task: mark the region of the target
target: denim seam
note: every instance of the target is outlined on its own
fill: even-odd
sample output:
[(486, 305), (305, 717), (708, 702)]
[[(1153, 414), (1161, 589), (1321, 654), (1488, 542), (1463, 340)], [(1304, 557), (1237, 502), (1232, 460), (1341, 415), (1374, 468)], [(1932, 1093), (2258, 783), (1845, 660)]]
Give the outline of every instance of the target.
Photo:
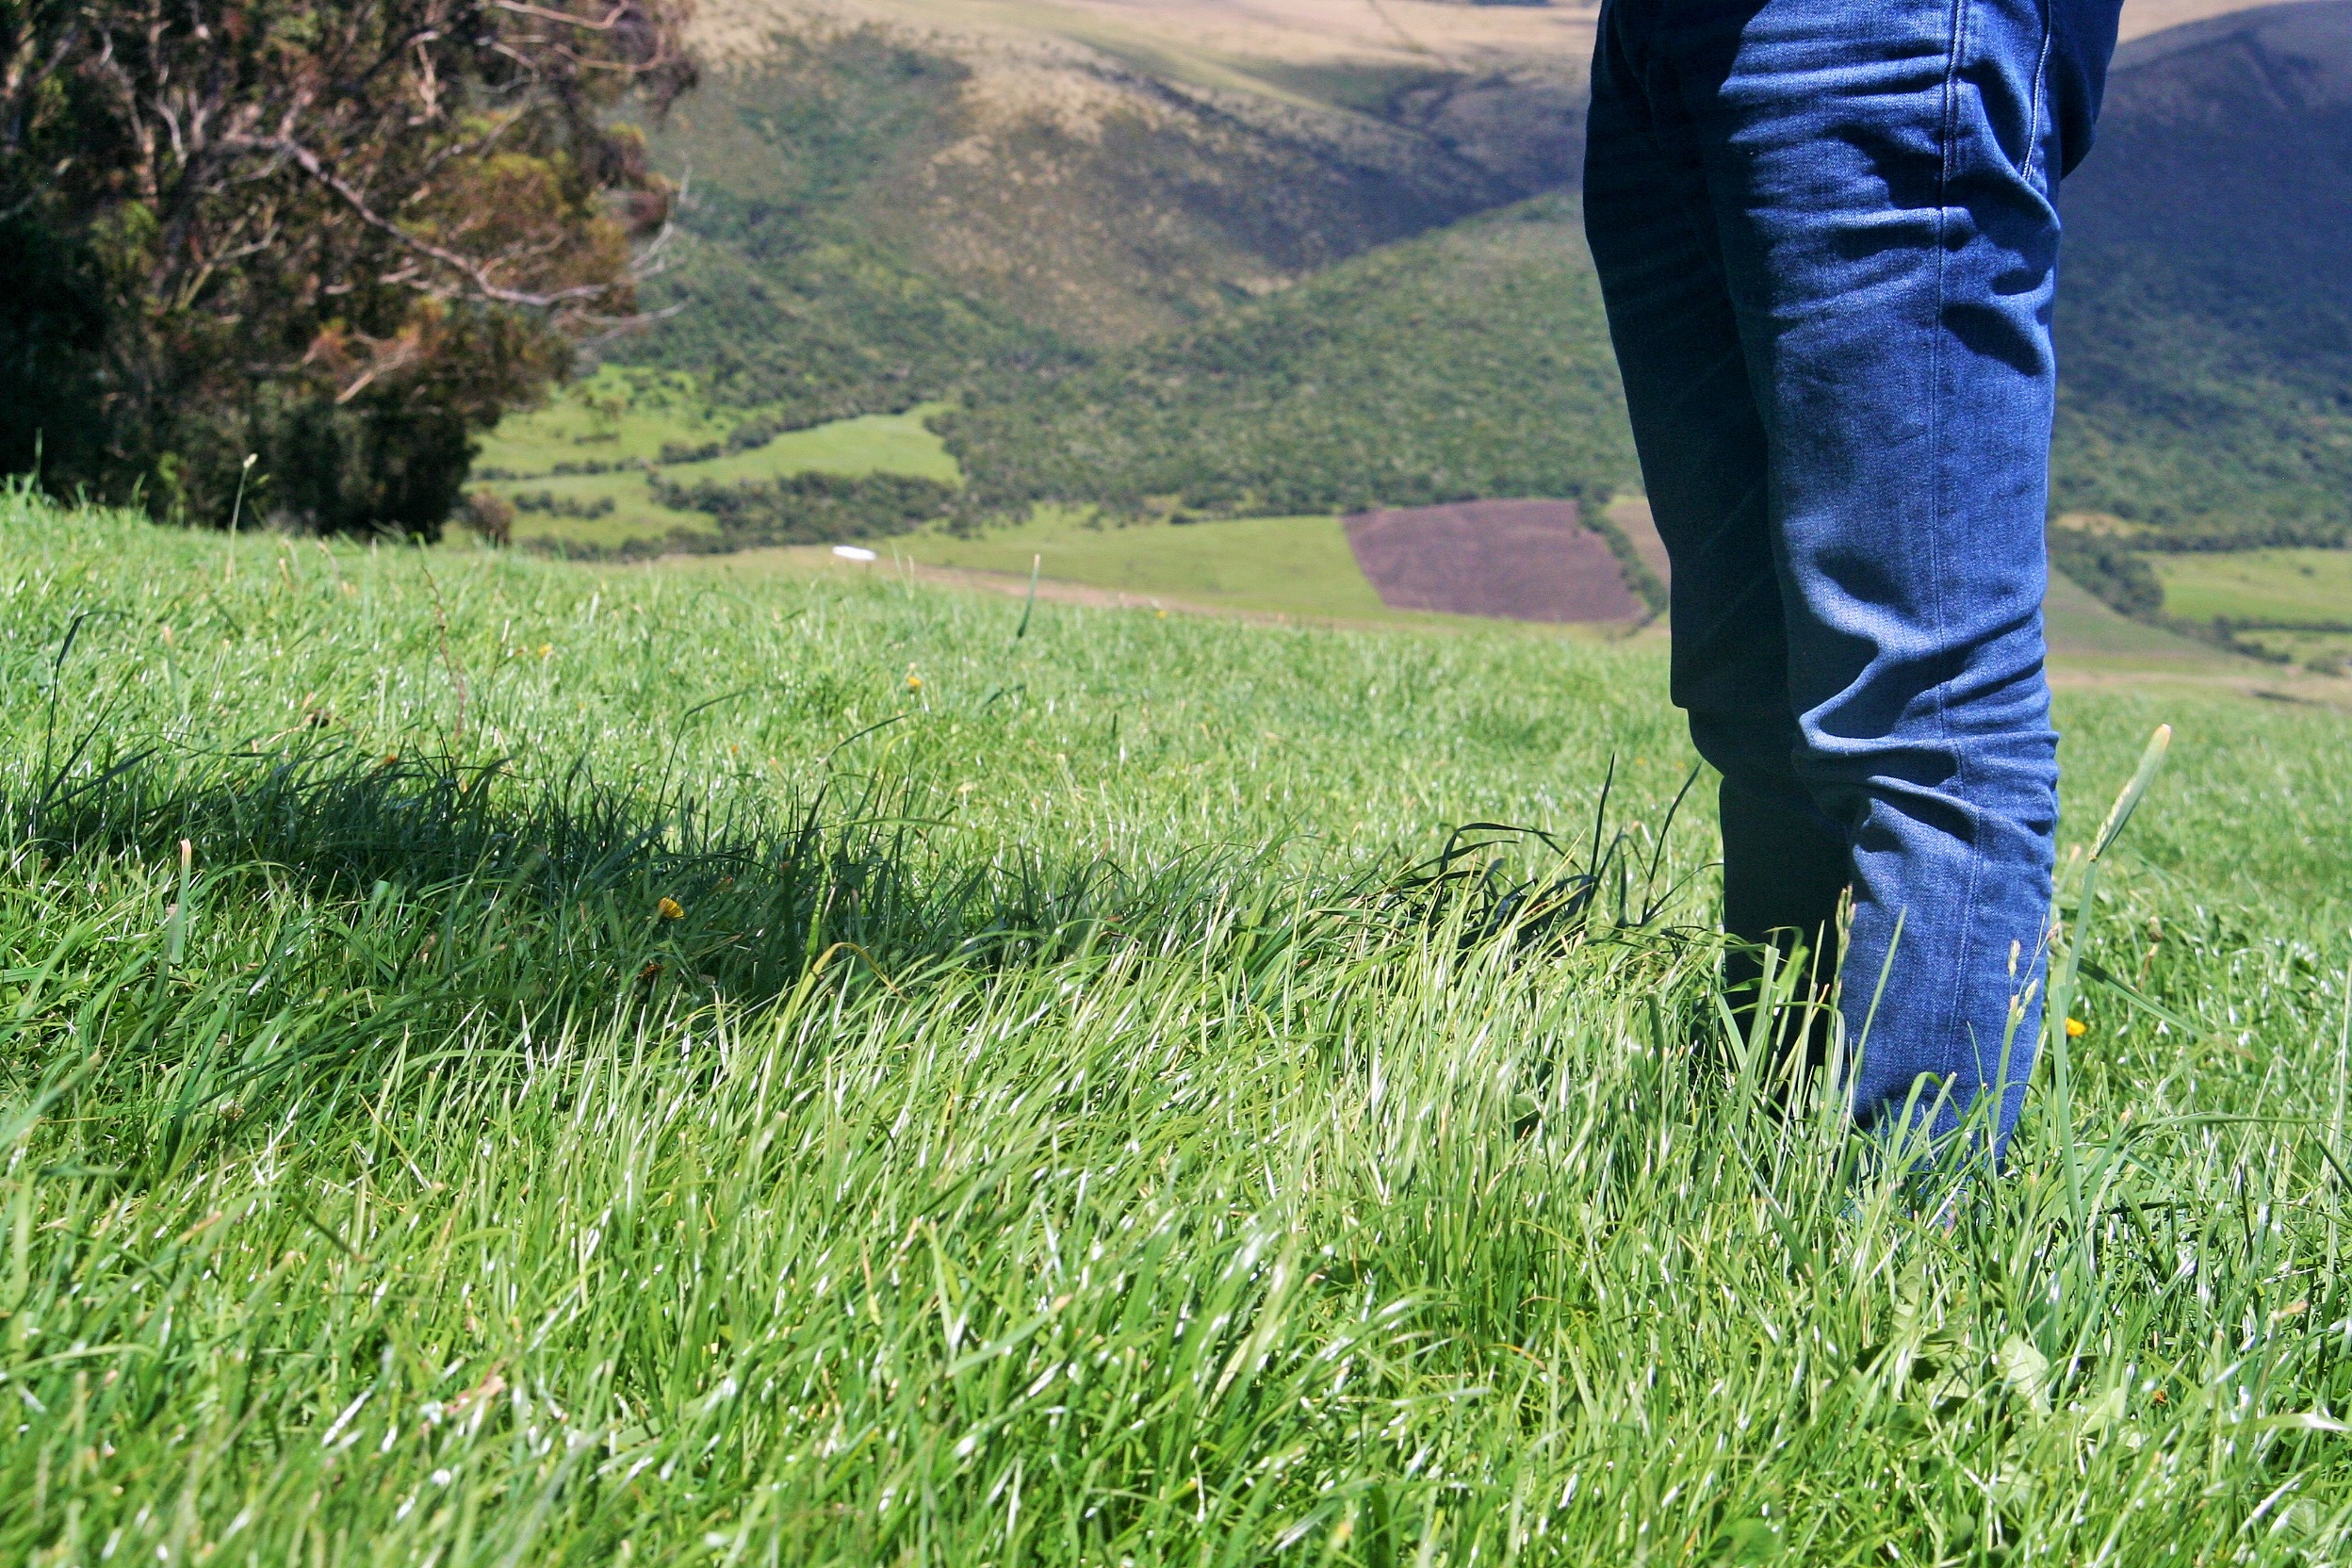
[(2041, 0), (2042, 37), (2034, 74), (2030, 112), (2026, 128), (2027, 151), (2022, 173), (2029, 183), (2047, 195), (2050, 191), (2050, 182), (2035, 172), (2043, 164), (2044, 139), (2042, 126), (2055, 24), (2050, 0)]
[[(1961, 99), (1974, 0), (1952, 0), (1950, 46), (1945, 81), (1936, 230), (1936, 256), (1930, 342), (1928, 397), (1930, 524), (1927, 537), (1938, 645), (1949, 643), (1940, 543), (1947, 512), (1944, 419), (1945, 319), (1949, 298), (1951, 190), (1960, 140)], [(1960, 899), (1961, 947), (1950, 972), (1940, 1028), (1955, 1028), (1966, 1016), (1964, 1002), (1971, 938), (1983, 873), (1981, 855), (1969, 855), (1967, 883)], [(1956, 776), (1966, 795), (1971, 771), (1968, 748), (1953, 736), (1949, 705), (1953, 671), (1949, 648), (1939, 646), (1936, 667), (1935, 708), (1938, 727), (1953, 758)], [(1982, 841), (1982, 824), (1976, 811), (1964, 812), (1975, 849)]]

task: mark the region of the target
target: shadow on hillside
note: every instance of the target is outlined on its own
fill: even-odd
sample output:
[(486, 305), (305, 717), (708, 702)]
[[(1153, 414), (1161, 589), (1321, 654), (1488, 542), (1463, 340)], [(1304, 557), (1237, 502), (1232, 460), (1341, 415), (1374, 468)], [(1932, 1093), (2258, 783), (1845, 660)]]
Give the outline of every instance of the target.
[(503, 764), (466, 765), (440, 757), (385, 759), (322, 744), (281, 756), (173, 757), (154, 749), (49, 785), (40, 800), (12, 802), (12, 818), (53, 855), (103, 850), (170, 865), (186, 840), (192, 867), (211, 883), (238, 882), (249, 900), (278, 885), (381, 928), (486, 921), (523, 924), (549, 960), (596, 991), (622, 977), (648, 993), (678, 986), (746, 1002), (776, 996), (819, 962), (854, 963), (883, 978), (941, 961), (982, 967), (1045, 961), (1099, 944), (1107, 933), (1198, 925), (1206, 908), (1252, 879), (1250, 854), (1200, 855), (1137, 876), (1105, 860), (1062, 860), (976, 837), (931, 810), (909, 785), (839, 776), (813, 799), (756, 816), (713, 809), (678, 783), (617, 784), (596, 778), (584, 762), (546, 783), (521, 779)]
[(547, 782), (433, 757), (391, 759), (317, 743), (288, 753), (174, 753), (156, 746), (57, 768), (35, 798), (8, 801), (11, 839), (50, 860), (36, 881), (87, 883), (105, 912), (60, 930), (49, 962), (78, 975), (47, 1002), (90, 1046), (59, 1058), (122, 1081), (109, 1134), (146, 1173), (176, 1168), (275, 1116), (290, 1095), (345, 1082), (371, 1086), (418, 1041), (432, 1070), (455, 1058), (477, 1079), (527, 1065), (535, 1041), (612, 1025), (646, 1043), (653, 1022), (689, 1074), (713, 1070), (677, 1016), (714, 1004), (755, 1008), (815, 981), (826, 1010), (859, 1002), (893, 1005), (1005, 971), (1056, 964), (1065, 977), (1128, 954), (1197, 965), (1237, 1007), (1283, 1007), (1303, 971), (1351, 986), (1385, 956), (1411, 960), (1435, 944), (1535, 953), (1591, 939), (1682, 948), (1682, 935), (1664, 925), (1657, 850), (1643, 862), (1632, 835), (1600, 832), (1568, 849), (1527, 831), (1472, 824), (1424, 863), (1322, 877), (1273, 843), (1187, 851), (1145, 871), (1011, 844), (923, 809), (925, 792), (911, 783), (837, 776), (818, 797), (766, 816), (714, 811), (679, 783), (634, 786), (597, 780), (583, 763)]
[(1645, 858), (1628, 831), (1606, 832), (1608, 789), (1588, 839), (1567, 846), (1534, 831), (1481, 823), (1457, 830), (1432, 860), (1323, 881), (1283, 861), (1280, 843), (1196, 849), (1144, 870), (1008, 843), (939, 814), (916, 784), (837, 775), (814, 799), (756, 814), (714, 810), (681, 783), (612, 784), (582, 764), (536, 783), (497, 762), (468, 766), (442, 757), (384, 758), (322, 743), (282, 754), (172, 754), (156, 747), (59, 773), (35, 800), (11, 802), (11, 819), (50, 854), (113, 853), (169, 867), (185, 857), (208, 920), (284, 921), (290, 904), (336, 924), (351, 946), (394, 955), (367, 982), (397, 989), (433, 976), (494, 1008), (692, 997), (756, 1004), (782, 994), (815, 968), (840, 965), (842, 984), (901, 987), (928, 972), (1023, 967), (1135, 947), (1231, 963), (1246, 990), (1296, 961), (1301, 946), (1355, 945), (1368, 932), (1442, 931), (1446, 941), (1548, 946), (1598, 930), (1658, 932), (1674, 890), (1660, 881), (1664, 825)]

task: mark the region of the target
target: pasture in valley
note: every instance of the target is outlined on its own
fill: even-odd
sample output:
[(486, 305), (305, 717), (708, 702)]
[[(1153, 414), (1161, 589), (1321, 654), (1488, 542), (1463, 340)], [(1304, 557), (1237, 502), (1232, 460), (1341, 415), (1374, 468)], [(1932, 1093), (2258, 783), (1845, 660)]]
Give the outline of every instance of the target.
[(811, 428), (787, 429), (772, 410), (716, 406), (689, 373), (604, 367), (564, 389), (540, 407), (505, 419), (486, 441), (474, 472), (480, 485), (514, 506), (513, 537), (525, 544), (604, 550), (667, 540), (676, 534), (718, 536), (711, 514), (666, 502), (651, 482), (658, 477), (683, 484), (744, 485), (816, 473), (858, 479), (879, 474), (906, 476), (948, 486), (961, 482), (956, 463), (926, 423), (937, 404), (841, 419)]
[[(5, 1363), (0, 1560), (63, 1562), (2330, 1561), (2352, 1542), (2352, 1290), (2344, 1276), (2352, 731), (2340, 712), (2152, 686), (2063, 693), (2067, 843), (2083, 843), (2159, 720), (2178, 727), (2171, 760), (2078, 910), (2079, 854), (2062, 882), (2086, 973), (2066, 1091), (2040, 1079), (2007, 1180), (1971, 1190), (1948, 1229), (1859, 1162), (1829, 1116), (1777, 1121), (1715, 1018), (1706, 790), (1667, 819), (1690, 761), (1657, 647), (1518, 630), (1329, 630), (1019, 602), (867, 574), (577, 565), (510, 554), (179, 534), (16, 496), (0, 503), (8, 856), (0, 873)], [(1480, 820), (1553, 829), (1471, 853), (1492, 877), (1432, 877), (1453, 825)]]
[(2243, 639), (2312, 668), (2342, 672), (2352, 658), (2352, 549), (2281, 548), (2233, 552), (2204, 552), (2157, 557), (2151, 562), (2164, 589), (2165, 612), (2186, 621), (2224, 621)]
[[(514, 517), (518, 543), (562, 550), (666, 549), (680, 536), (725, 544), (710, 514), (662, 505), (650, 481), (729, 488), (794, 475), (903, 476), (956, 493), (963, 475), (931, 423), (937, 404), (771, 433), (760, 413), (710, 404), (690, 376), (608, 366), (534, 411), (507, 420), (485, 447), (482, 486), (509, 498), (550, 497), (564, 508), (530, 503)], [(946, 518), (886, 536), (850, 526), (841, 536), (863, 539), (884, 557), (1000, 591), (1024, 592), (1034, 564), (1045, 596), (1368, 626), (1443, 628), (1477, 622), (1385, 607), (1353, 556), (1337, 515), (1188, 519), (1171, 505), (1139, 517), (1046, 503), (1021, 520)], [(2159, 675), (2338, 698), (2330, 660), (2352, 643), (2336, 626), (2352, 618), (2352, 551), (2305, 549), (2147, 554), (2164, 589), (2163, 617), (2176, 625), (2233, 618), (2243, 641), (2288, 654), (2295, 669), (2270, 668), (2159, 625), (2128, 619), (2062, 576), (2053, 579), (2048, 608), (2052, 646), (2064, 678)], [(752, 549), (714, 557), (709, 569), (728, 576), (799, 576), (841, 568), (825, 546)], [(1640, 497), (1626, 497), (1601, 511), (1604, 526), (1626, 537), (1655, 574), (1664, 564)], [(1629, 629), (1603, 624), (1576, 635), (1612, 637)]]
[(1329, 516), (1247, 518), (1192, 525), (1143, 524), (1123, 527), (1092, 512), (1046, 507), (1020, 525), (988, 529), (963, 537), (935, 530), (899, 541), (894, 547), (918, 564), (1025, 579), (1034, 562), (1047, 580), (1196, 607), (1373, 622), (1393, 617), (1357, 566), (1339, 518)]
[[(300, 540), (255, 525), (372, 528), (380, 516), (298, 508), (280, 458), (219, 445), (226, 537), (0, 491), (0, 1563), (607, 1564), (2330, 1563), (2351, 1560), (2352, 616), (2343, 186), (2352, 5), (2132, 0), (2097, 157), (2070, 184), (2050, 624), (2066, 771), (2060, 902), (2069, 983), (2006, 1177), (1952, 1190), (1888, 1169), (1823, 1100), (1784, 1111), (1718, 995), (1713, 800), (1666, 694), (1661, 581), (1576, 197), (1590, 7), (1242, 0), (712, 0), (695, 25), (707, 70), (647, 143), (687, 188), (641, 300), (648, 329), (483, 442), (465, 513), (518, 549)], [(1577, 503), (1589, 625), (1523, 626), (1392, 609), (1365, 578), (1344, 514), (1464, 501)], [(2159, 723), (2175, 727), (2166, 768), (2092, 875), (2085, 847)], [(1396, 591), (1431, 555), (1397, 545), (1381, 580)]]

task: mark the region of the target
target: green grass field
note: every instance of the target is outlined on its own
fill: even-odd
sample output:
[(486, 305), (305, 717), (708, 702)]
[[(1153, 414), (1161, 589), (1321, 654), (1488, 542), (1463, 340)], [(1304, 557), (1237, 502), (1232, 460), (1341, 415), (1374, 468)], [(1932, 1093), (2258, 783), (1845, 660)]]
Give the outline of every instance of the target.
[(1155, 596), (1217, 608), (1375, 621), (1395, 618), (1359, 570), (1339, 520), (1331, 516), (1223, 520), (1184, 525), (1146, 524), (1127, 526), (1071, 509), (1041, 507), (1024, 523), (963, 538), (941, 531), (916, 534), (895, 542), (895, 549), (924, 564), (1026, 575), (1035, 562), (1047, 579), (1113, 591)]
[(2195, 621), (2225, 620), (2244, 629), (2239, 635), (2310, 667), (2341, 673), (2352, 655), (2352, 549), (2277, 548), (2252, 551), (2155, 555), (2148, 558), (2164, 589), (2165, 613)]
[[(1205, 608), (1354, 623), (1434, 627), (1448, 619), (1388, 611), (1357, 568), (1334, 516), (1226, 518), (1179, 526), (1102, 516), (1097, 509), (1042, 504), (1025, 520), (960, 534), (936, 528), (891, 540), (890, 549), (926, 565), (1025, 575), (1035, 559), (1048, 580)], [(537, 410), (509, 417), (485, 444), (481, 463), (491, 490), (556, 503), (517, 512), (513, 527), (519, 542), (614, 547), (633, 540), (718, 531), (710, 514), (666, 506), (653, 497), (641, 468), (596, 474), (555, 474), (557, 465), (654, 463), (664, 449), (723, 447), (736, 427), (760, 414), (712, 404), (694, 378), (681, 373), (606, 366)], [(2342, 621), (2352, 614), (2352, 553), (2320, 548), (2150, 556), (2165, 587), (2165, 612), (2190, 620)], [(714, 458), (662, 466), (671, 480), (727, 485), (801, 473), (904, 474), (956, 485), (963, 477), (956, 460), (929, 424), (943, 405), (923, 404), (900, 414), (864, 416), (784, 433)], [(2056, 579), (2048, 607), (2053, 650), (2062, 662), (2090, 670), (2213, 672), (2233, 662), (2180, 635), (2116, 615), (2069, 580)], [(2334, 670), (2352, 650), (2352, 634), (2305, 629), (2258, 631), (2249, 638), (2316, 670)], [(769, 564), (745, 564), (751, 574), (765, 575)]]
[(2190, 670), (2212, 668), (2230, 662), (2211, 645), (2131, 618), (2113, 610), (2062, 574), (2052, 572), (2045, 602), (2046, 628), (2052, 659), (2062, 666), (2153, 672), (2168, 668)]
[[(1435, 629), (1478, 626), (1474, 619), (1388, 610), (1358, 568), (1338, 518), (1327, 516), (1217, 520), (1183, 525), (1118, 522), (1083, 510), (1040, 506), (1026, 521), (963, 535), (936, 528), (876, 543), (887, 558), (904, 558), (924, 565), (1025, 578), (1035, 562), (1042, 580), (1195, 609), (1297, 617), (1302, 620)], [(2053, 577), (2046, 611), (2053, 656), (2063, 669), (2078, 673), (2206, 675), (2231, 669), (2259, 669), (2202, 644), (2120, 615), (2063, 577)], [(689, 569), (701, 577), (729, 579), (797, 578), (836, 564), (820, 547), (698, 558)], [(531, 519), (549, 534), (591, 539), (599, 521)]]
[[(1949, 1229), (1866, 1170), (1831, 1118), (1781, 1123), (1713, 1059), (1712, 827), (1704, 787), (1665, 828), (1689, 757), (1657, 648), (1496, 631), (1320, 630), (1037, 604), (847, 574), (797, 578), (578, 566), (511, 554), (195, 536), (0, 500), (6, 862), (0, 870), (0, 1561), (292, 1563), (2330, 1562), (2352, 1550), (2352, 1287), (2344, 1273), (2352, 723), (2326, 710), (2122, 692), (2065, 694), (2066, 842), (2084, 841), (2160, 719), (2179, 739), (2076, 929), (2091, 961), (2147, 999), (2086, 990), (2068, 1116), (2039, 1083), (2005, 1179), (1973, 1188)], [(1598, 919), (1513, 919), (1496, 884), (1417, 877), (1461, 822), (1545, 825), (1562, 843), (1496, 851), (1502, 878), (1601, 875)], [(1615, 759), (1600, 867), (1586, 836)]]
[(2164, 586), (2165, 612), (2193, 620), (2227, 619), (2255, 622), (2352, 622), (2352, 549), (2281, 548), (2262, 550), (2151, 556), (2151, 564)]
[[(656, 465), (678, 482), (732, 484), (811, 472), (849, 475), (905, 474), (953, 484), (960, 480), (959, 466), (926, 423), (941, 405), (920, 405), (901, 413), (868, 415), (769, 435), (740, 449), (729, 449), (729, 436), (771, 411), (721, 407), (687, 374), (608, 366), (560, 392), (540, 408), (509, 416), (485, 439), (477, 466), (483, 487), (508, 498), (546, 496), (566, 510), (524, 507), (513, 521), (518, 541), (562, 541), (607, 547), (679, 531), (716, 533), (710, 515), (664, 505), (650, 493), (644, 466)], [(664, 458), (664, 449), (699, 452), (716, 444), (719, 455), (686, 462)], [(599, 473), (558, 472), (592, 465), (626, 468)]]

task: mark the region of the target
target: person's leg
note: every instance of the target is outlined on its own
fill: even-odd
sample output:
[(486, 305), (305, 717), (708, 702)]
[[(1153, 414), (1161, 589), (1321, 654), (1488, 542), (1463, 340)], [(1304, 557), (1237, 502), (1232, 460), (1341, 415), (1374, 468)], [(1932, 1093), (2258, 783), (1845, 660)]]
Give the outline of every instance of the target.
[(1606, 9), (1594, 66), (1584, 200), (1587, 224), (1654, 516), (1672, 561), (1672, 689), (1702, 755), (1720, 771), (1725, 931), (1740, 941), (1727, 965), (1726, 988), (1737, 1002), (1754, 997), (1761, 945), (1772, 939), (1786, 953), (1799, 941), (1820, 957), (1850, 875), (1847, 832), (1820, 809), (1793, 762), (1802, 740), (1788, 693), (1781, 585), (1767, 513), (1768, 443), (1748, 371), (1693, 126), (1675, 102), (1670, 65), (1655, 36), (1669, 8), (1658, 0), (1634, 0)]
[(1787, 683), (1797, 727), (1796, 770), (1852, 841), (1854, 912), (1843, 986), (1857, 1120), (1887, 1131), (1911, 1095), (1946, 1099), (1935, 1123), (1946, 1131), (1986, 1092), (1998, 1090), (1997, 1136), (2013, 1125), (2034, 1053), (2056, 808), (2055, 744), (2042, 664), (2047, 463), (2054, 373), (2049, 330), (2059, 233), (2050, 188), (2067, 152), (2053, 127), (2087, 123), (2081, 106), (2051, 103), (2052, 13), (2038, 0), (1897, 0), (1864, 8), (1823, 0), (1670, 0), (1674, 86), (1691, 123), (1766, 453), (1765, 510), (1779, 554)]

